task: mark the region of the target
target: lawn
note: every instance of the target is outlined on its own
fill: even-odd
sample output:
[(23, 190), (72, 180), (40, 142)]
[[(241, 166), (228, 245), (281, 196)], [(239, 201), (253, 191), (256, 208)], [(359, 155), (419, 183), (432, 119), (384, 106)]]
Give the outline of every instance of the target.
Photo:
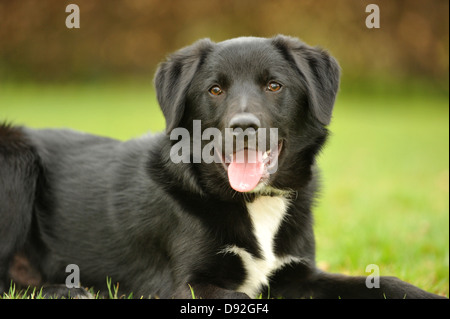
[[(319, 164), (322, 169), (322, 191), (315, 210), (315, 228), (317, 240), (317, 260), (320, 267), (332, 272), (339, 272), (363, 276), (368, 264), (378, 264), (381, 275), (395, 275), (428, 291), (449, 296), (449, 122), (448, 95), (402, 93), (385, 95), (355, 94), (342, 91), (338, 99), (330, 128), (333, 133), (319, 160)], [(158, 108), (150, 81), (144, 85), (127, 84), (89, 85), (17, 85), (6, 84), (0, 87), (0, 120), (36, 127), (66, 127), (121, 139), (129, 139), (150, 131), (161, 131), (164, 127), (164, 120)]]

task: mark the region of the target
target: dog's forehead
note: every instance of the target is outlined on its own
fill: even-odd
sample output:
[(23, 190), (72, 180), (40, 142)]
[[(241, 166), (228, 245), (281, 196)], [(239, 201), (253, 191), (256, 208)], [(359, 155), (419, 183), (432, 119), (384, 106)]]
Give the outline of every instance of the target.
[(281, 55), (271, 43), (270, 39), (254, 37), (240, 37), (217, 43), (215, 49), (211, 54), (210, 61), (216, 69), (224, 68), (238, 70), (244, 70), (257, 67), (261, 69), (280, 62)]
[(217, 45), (222, 46), (244, 45), (251, 45), (257, 43), (263, 43), (267, 42), (267, 38), (254, 37), (248, 36), (250, 37), (239, 37), (230, 39), (217, 43)]
[(260, 55), (264, 53), (268, 53), (267, 50), (273, 48), (268, 40), (264, 38), (248, 37), (241, 37), (239, 38), (232, 39), (217, 43), (215, 51), (217, 55), (225, 57), (233, 56), (242, 57), (249, 55), (256, 54)]

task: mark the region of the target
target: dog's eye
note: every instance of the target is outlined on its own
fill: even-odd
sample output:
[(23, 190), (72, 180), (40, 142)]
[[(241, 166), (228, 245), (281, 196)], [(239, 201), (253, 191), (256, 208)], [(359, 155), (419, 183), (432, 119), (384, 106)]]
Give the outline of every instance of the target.
[(273, 81), (269, 82), (266, 89), (269, 91), (274, 92), (279, 92), (282, 87), (282, 85), (277, 82)]
[(209, 89), (209, 91), (212, 95), (217, 96), (222, 94), (223, 92), (219, 85), (215, 85)]

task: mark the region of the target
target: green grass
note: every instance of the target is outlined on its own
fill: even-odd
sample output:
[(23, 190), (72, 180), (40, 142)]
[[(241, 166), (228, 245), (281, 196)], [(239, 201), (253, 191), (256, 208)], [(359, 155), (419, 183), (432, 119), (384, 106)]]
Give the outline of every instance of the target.
[(24, 86), (6, 85), (0, 86), (0, 120), (8, 120), (14, 123), (28, 125), (34, 127), (66, 127), (101, 135), (124, 139), (136, 137), (150, 131), (154, 132), (163, 130), (165, 126), (164, 118), (157, 105), (151, 81), (145, 86), (111, 84), (103, 86), (79, 86), (75, 85), (47, 86), (23, 85)]
[(449, 276), (449, 129), (448, 98), (435, 98), (431, 96), (419, 96), (412, 99), (404, 95), (387, 99), (380, 97), (359, 98), (343, 95), (337, 104), (331, 129), (333, 133), (327, 148), (323, 151), (319, 163), (322, 169), (322, 194), (316, 210), (317, 260), (329, 271), (364, 275), (366, 265), (374, 263), (380, 266), (380, 275), (394, 275), (432, 292), (448, 295)]
[(11, 283), (9, 291), (2, 296), (0, 294), (0, 299), (43, 299), (42, 290), (35, 287), (33, 288), (29, 287), (26, 289), (21, 290), (17, 289), (15, 284)]
[[(44, 292), (43, 293), (43, 288), (31, 287), (30, 286), (25, 289), (20, 289), (16, 288), (16, 284), (12, 281), (10, 286), (9, 291), (0, 296), (0, 300), (3, 299), (66, 299), (66, 298), (59, 296), (46, 296)], [(133, 299), (133, 292), (128, 295), (119, 295), (119, 283), (112, 284), (112, 278), (108, 277), (107, 276), (106, 281), (108, 291), (108, 295), (101, 295), (99, 291), (94, 291), (94, 288), (86, 288), (90, 295), (90, 298), (95, 299)], [(67, 297), (67, 299), (72, 299), (69, 294)], [(193, 294), (193, 300), (195, 297)]]
[[(317, 259), (320, 266), (331, 272), (365, 275), (365, 267), (370, 264), (378, 264), (381, 275), (395, 275), (428, 291), (449, 296), (449, 124), (448, 95), (410, 93), (403, 90), (400, 94), (380, 95), (369, 95), (341, 93), (336, 104), (333, 121), (330, 128), (333, 133), (319, 160), (319, 164), (322, 169), (322, 191), (315, 210), (315, 229), (317, 240)], [(144, 86), (131, 84), (122, 85), (114, 84), (100, 86), (76, 85), (43, 86), (31, 85), (3, 85), (0, 89), (0, 119), (34, 127), (66, 127), (121, 139), (136, 137), (149, 131), (162, 131), (165, 125), (150, 82)]]

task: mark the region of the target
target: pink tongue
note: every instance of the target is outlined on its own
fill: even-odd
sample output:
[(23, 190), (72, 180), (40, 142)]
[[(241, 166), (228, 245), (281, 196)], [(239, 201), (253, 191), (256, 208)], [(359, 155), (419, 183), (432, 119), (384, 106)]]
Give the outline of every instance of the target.
[(264, 169), (264, 164), (262, 161), (262, 152), (258, 152), (254, 150), (243, 150), (236, 153), (233, 159), (228, 168), (228, 176), (231, 187), (237, 191), (242, 192), (248, 192), (254, 189), (258, 184), (262, 176)]

